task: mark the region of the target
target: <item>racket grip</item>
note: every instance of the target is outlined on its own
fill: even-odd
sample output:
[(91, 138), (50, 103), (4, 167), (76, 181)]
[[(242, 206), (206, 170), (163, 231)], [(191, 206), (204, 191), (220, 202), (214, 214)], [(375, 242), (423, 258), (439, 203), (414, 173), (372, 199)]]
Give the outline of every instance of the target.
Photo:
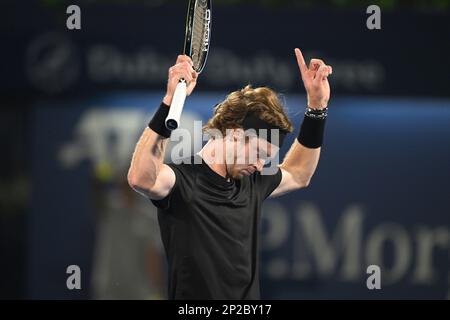
[(187, 93), (187, 88), (185, 80), (181, 80), (177, 85), (172, 101), (169, 111), (169, 113), (165, 121), (166, 128), (170, 130), (174, 130), (178, 128), (180, 121), (180, 119)]

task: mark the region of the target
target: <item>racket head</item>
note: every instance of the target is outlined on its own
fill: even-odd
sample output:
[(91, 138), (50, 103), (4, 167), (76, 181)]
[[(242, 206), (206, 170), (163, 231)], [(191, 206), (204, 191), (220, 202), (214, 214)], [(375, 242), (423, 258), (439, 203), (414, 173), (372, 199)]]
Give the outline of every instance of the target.
[(211, 36), (211, 29), (212, 15), (211, 0), (189, 0), (186, 23), (186, 31), (184, 47), (184, 54), (190, 56), (193, 62), (193, 68), (197, 73), (201, 73), (206, 63), (208, 55)]

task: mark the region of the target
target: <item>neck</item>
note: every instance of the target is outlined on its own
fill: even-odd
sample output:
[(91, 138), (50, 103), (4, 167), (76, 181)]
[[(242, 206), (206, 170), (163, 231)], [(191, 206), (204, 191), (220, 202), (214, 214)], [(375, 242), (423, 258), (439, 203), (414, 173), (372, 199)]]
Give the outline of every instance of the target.
[[(215, 139), (210, 139), (205, 145), (198, 153), (203, 159), (208, 166), (215, 172), (225, 178), (228, 178), (228, 174), (227, 167), (225, 163), (225, 149), (223, 147), (224, 145), (223, 141), (213, 140)], [(218, 148), (223, 148), (221, 153)]]

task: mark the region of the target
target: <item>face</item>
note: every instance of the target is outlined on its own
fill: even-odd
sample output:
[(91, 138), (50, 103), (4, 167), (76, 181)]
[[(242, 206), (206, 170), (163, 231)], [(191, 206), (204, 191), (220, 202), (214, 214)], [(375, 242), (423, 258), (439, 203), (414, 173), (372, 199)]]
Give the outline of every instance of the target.
[(234, 138), (232, 143), (229, 144), (227, 148), (227, 159), (232, 161), (227, 161), (227, 171), (229, 176), (235, 179), (240, 179), (245, 176), (249, 176), (257, 171), (261, 172), (264, 166), (278, 151), (278, 147), (256, 136), (244, 136), (237, 134)]

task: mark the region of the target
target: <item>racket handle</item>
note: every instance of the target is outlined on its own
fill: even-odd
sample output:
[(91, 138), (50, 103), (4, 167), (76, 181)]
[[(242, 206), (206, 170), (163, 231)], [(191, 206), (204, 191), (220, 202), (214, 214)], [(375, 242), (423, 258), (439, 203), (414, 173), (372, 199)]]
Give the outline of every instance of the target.
[(169, 111), (169, 113), (165, 121), (166, 128), (170, 130), (174, 130), (178, 128), (180, 121), (180, 119), (187, 93), (186, 80), (181, 80), (177, 85), (172, 101)]

